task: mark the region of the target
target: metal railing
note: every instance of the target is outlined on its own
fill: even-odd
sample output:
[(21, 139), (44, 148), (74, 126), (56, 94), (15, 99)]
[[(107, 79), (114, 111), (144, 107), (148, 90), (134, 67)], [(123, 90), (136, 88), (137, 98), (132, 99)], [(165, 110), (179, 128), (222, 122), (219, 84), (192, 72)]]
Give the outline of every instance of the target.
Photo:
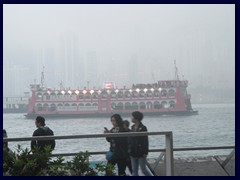
[[(195, 151), (208, 150), (212, 150), (229, 149), (233, 149), (229, 155), (227, 155), (226, 159), (221, 163), (218, 156), (213, 156), (213, 157), (222, 167), (225, 172), (229, 175), (229, 174), (225, 169), (226, 164), (229, 162), (234, 155), (235, 153), (235, 146), (216, 146), (214, 147), (195, 147), (177, 148), (173, 148), (173, 151)], [(164, 149), (153, 149), (155, 150), (151, 150), (151, 152), (161, 152), (161, 154), (159, 156), (152, 165), (151, 167), (154, 172), (156, 168), (161, 160), (162, 162), (163, 158), (165, 162), (166, 161), (166, 157), (165, 154)]]
[[(149, 152), (161, 152), (161, 151), (165, 152), (165, 157), (166, 161), (165, 162), (166, 176), (172, 176), (174, 175), (173, 154), (173, 135), (171, 131), (166, 131), (168, 132), (140, 132), (120, 133), (116, 133), (96, 134), (76, 135), (62, 136), (40, 136), (17, 138), (3, 138), (4, 143), (5, 142), (17, 142), (22, 141), (41, 140), (49, 140), (56, 139), (54, 140), (73, 139), (77, 139), (96, 138), (117, 137), (128, 137), (143, 136), (164, 135), (165, 137), (165, 149), (150, 149)], [(73, 156), (77, 154), (78, 153), (68, 153), (66, 154), (53, 154), (53, 156), (60, 156), (58, 155), (67, 156)], [(90, 152), (89, 154), (95, 155), (99, 154), (103, 154), (107, 152), (103, 151), (101, 152)]]

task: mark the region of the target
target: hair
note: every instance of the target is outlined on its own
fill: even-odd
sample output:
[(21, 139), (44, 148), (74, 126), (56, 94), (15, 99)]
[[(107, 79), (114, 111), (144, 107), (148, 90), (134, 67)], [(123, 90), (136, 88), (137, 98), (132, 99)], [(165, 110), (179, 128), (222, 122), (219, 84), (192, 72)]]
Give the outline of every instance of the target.
[(115, 114), (111, 116), (111, 121), (113, 117), (114, 119), (115, 117), (116, 122), (118, 126), (122, 126), (123, 125), (123, 121), (122, 117), (118, 114)]
[(142, 121), (142, 120), (144, 116), (142, 115), (144, 114), (138, 111), (134, 111), (133, 113), (132, 111), (132, 116), (136, 119), (140, 121)]
[(124, 124), (125, 124), (128, 128), (130, 124), (128, 120), (124, 120), (123, 123)]
[(39, 123), (43, 126), (45, 126), (45, 118), (41, 116), (37, 116), (36, 120), (37, 122), (38, 123)]

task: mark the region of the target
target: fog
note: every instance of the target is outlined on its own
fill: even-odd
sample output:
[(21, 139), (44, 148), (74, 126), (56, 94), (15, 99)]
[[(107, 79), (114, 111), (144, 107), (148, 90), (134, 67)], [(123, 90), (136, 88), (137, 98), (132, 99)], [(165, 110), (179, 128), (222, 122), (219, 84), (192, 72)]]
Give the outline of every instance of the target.
[(230, 90), (229, 92), (234, 98), (235, 80), (235, 5), (145, 5), (103, 5), (85, 5), (81, 4), (75, 5), (18, 5), (4, 4), (3, 9), (3, 96), (21, 96), (26, 91), (30, 91), (29, 84), (36, 82), (40, 84), (41, 72), (45, 66), (45, 87), (59, 88), (59, 83), (62, 82), (63, 86), (71, 89), (89, 87), (101, 88), (104, 81), (114, 81), (119, 88), (139, 83), (150, 83), (174, 78), (174, 60), (176, 60), (180, 79), (189, 79), (189, 88), (204, 89)]

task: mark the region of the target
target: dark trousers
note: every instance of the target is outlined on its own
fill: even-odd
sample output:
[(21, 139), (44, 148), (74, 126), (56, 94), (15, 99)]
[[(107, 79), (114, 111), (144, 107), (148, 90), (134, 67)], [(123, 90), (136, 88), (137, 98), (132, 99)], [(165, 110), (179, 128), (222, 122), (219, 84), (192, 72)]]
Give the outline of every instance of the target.
[(114, 165), (117, 164), (118, 170), (118, 175), (121, 176), (126, 176), (125, 169), (126, 171), (126, 160), (124, 159), (119, 159), (115, 161), (109, 161), (107, 162)]
[(126, 166), (127, 166), (131, 174), (132, 174), (132, 168), (131, 161), (130, 157), (128, 158), (127, 158), (126, 162)]

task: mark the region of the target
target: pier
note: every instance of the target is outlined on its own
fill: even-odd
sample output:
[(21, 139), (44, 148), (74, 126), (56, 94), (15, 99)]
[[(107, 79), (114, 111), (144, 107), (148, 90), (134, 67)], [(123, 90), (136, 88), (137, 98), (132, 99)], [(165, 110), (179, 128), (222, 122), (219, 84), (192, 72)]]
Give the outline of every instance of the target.
[(3, 97), (3, 113), (27, 113), (28, 103), (28, 99), (29, 99), (28, 95), (24, 95), (26, 96), (18, 97)]
[[(48, 140), (53, 139), (58, 140), (77, 139), (90, 138), (88, 139), (95, 138), (118, 137), (149, 136), (165, 136), (165, 147), (160, 149), (150, 149), (148, 153), (155, 152), (159, 152), (159, 156), (155, 159), (148, 159), (148, 167), (151, 171), (153, 175), (158, 176), (235, 176), (235, 146), (204, 147), (182, 148), (173, 148), (173, 134), (170, 130), (166, 132), (142, 132), (120, 133), (98, 134), (75, 135), (65, 136), (48, 136), (34, 137), (12, 138), (3, 138), (4, 142), (15, 142), (37, 140)], [(215, 150), (217, 149), (233, 149), (231, 153), (226, 157), (222, 157), (216, 156), (204, 158), (180, 159), (174, 159), (174, 151), (184, 151), (207, 150)], [(59, 153), (57, 154), (52, 154), (53, 157), (60, 156), (73, 156), (78, 153)], [(90, 155), (106, 154), (107, 151), (97, 151), (95, 152), (89, 152)]]

